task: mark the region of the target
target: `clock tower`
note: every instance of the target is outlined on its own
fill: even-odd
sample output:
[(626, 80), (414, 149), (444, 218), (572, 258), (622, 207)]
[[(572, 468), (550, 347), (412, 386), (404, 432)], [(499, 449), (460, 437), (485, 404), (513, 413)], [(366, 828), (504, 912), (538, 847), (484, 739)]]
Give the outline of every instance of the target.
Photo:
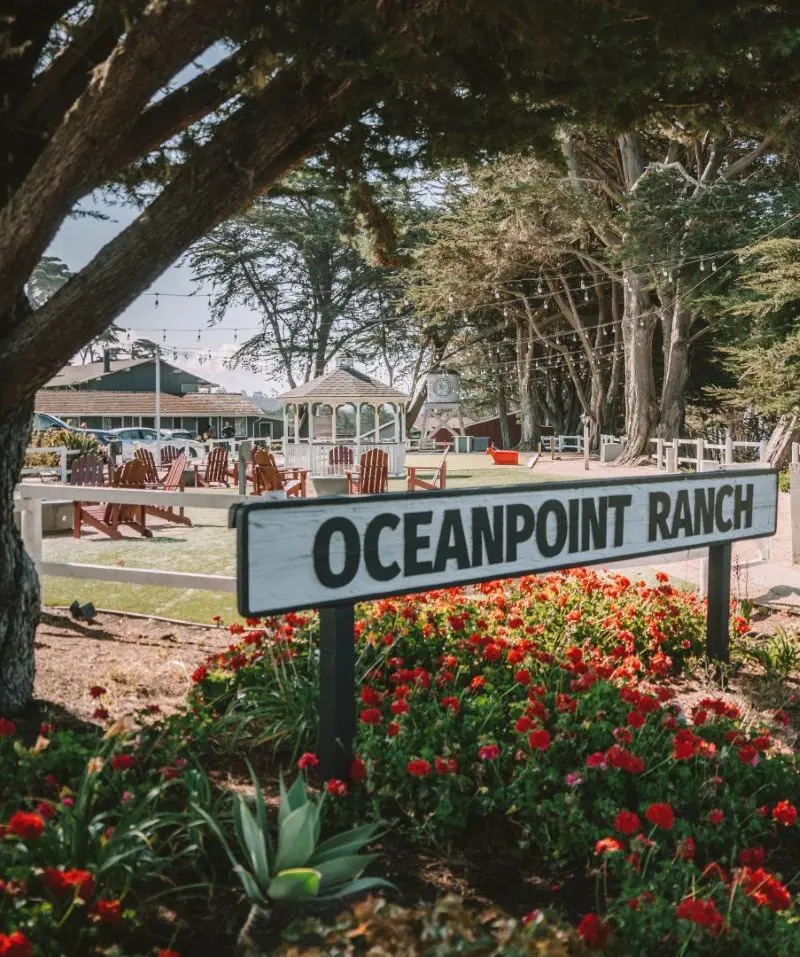
[(421, 442), (425, 443), (442, 425), (453, 431), (451, 423), (453, 416), (458, 416), (459, 425), (458, 432), (464, 435), (463, 415), (460, 398), (460, 379), (459, 374), (450, 370), (440, 369), (427, 373), (427, 398), (422, 410), (421, 435)]

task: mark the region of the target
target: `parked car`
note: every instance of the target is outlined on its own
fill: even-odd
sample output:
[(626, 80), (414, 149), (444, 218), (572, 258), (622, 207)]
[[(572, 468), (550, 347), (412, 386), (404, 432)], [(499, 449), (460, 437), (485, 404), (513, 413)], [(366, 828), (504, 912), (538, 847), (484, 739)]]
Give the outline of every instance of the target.
[(72, 426), (65, 422), (57, 416), (47, 413), (36, 412), (34, 416), (33, 429), (36, 431), (47, 431), (53, 429), (63, 429), (77, 435), (82, 435), (87, 437), (94, 436), (101, 444), (106, 445), (116, 436), (109, 430), (80, 428)]
[[(157, 434), (154, 428), (130, 427), (112, 430), (112, 437), (122, 442), (122, 460), (127, 461), (133, 458), (136, 447), (145, 447), (155, 454)], [(197, 459), (205, 457), (205, 448), (201, 443), (177, 437), (173, 434), (167, 435), (167, 430), (161, 430), (161, 444), (173, 444), (186, 452), (188, 459)]]
[(188, 430), (180, 429), (162, 429), (161, 432), (162, 436), (166, 439), (181, 439), (194, 440), (197, 436)]

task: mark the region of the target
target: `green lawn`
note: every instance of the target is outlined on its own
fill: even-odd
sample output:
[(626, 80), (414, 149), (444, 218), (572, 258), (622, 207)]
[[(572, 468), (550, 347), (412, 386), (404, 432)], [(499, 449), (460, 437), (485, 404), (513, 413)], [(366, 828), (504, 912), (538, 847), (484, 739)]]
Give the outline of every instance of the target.
[[(227, 515), (223, 510), (189, 510), (194, 525), (189, 529), (179, 526), (161, 526), (154, 520), (155, 535), (151, 540), (132, 535), (120, 543), (94, 535), (76, 541), (70, 536), (46, 537), (43, 542), (43, 558), (48, 561), (65, 561), (86, 564), (115, 565), (229, 575), (236, 573), (235, 532), (227, 527)], [(50, 605), (68, 605), (77, 598), (82, 604), (90, 600), (98, 608), (142, 613), (209, 623), (216, 614), (228, 621), (236, 618), (235, 595), (226, 593), (102, 582), (91, 580), (48, 577), (43, 578), (43, 600)], [(535, 473), (523, 468), (487, 468), (468, 471), (448, 470), (447, 487), (499, 486), (544, 481)], [(405, 489), (404, 480), (389, 481), (392, 492)], [(420, 477), (426, 477), (424, 469), (420, 468)]]

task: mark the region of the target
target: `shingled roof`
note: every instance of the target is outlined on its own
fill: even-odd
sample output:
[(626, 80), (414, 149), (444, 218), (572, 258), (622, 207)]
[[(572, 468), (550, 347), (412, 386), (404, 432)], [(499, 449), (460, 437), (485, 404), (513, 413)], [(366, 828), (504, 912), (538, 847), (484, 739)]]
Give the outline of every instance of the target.
[(410, 401), (409, 396), (349, 366), (342, 366), (337, 369), (279, 396), (282, 404), (311, 400), (322, 403), (343, 403), (356, 401), (377, 403), (390, 402), (406, 403)]
[[(155, 392), (118, 392), (91, 390), (72, 390), (64, 391), (42, 390), (37, 393), (35, 401), (35, 412), (46, 412), (59, 416), (101, 415), (105, 416), (138, 415), (153, 416), (156, 398)], [(161, 393), (161, 414), (172, 416), (226, 416), (271, 417), (242, 394), (232, 393), (191, 393), (179, 396)]]
[[(103, 361), (82, 364), (68, 365), (62, 368), (59, 373), (46, 383), (45, 388), (50, 389), (68, 387), (98, 380), (110, 374), (129, 370), (136, 367), (155, 362), (153, 357), (134, 359), (116, 360), (110, 361), (110, 371), (106, 373)], [(179, 369), (161, 358), (162, 368)], [(188, 373), (200, 381), (210, 385), (215, 385), (193, 373)]]

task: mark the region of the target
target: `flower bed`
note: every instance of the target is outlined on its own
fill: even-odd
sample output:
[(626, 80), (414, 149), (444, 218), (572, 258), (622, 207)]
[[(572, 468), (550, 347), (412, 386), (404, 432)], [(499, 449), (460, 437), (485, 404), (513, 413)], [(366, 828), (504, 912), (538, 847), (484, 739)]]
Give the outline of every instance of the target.
[[(416, 840), (457, 840), (494, 822), (516, 825), (515, 842), (562, 878), (587, 867), (596, 873), (603, 889), (603, 919), (589, 914), (580, 925), (586, 941), (599, 948), (614, 929), (649, 953), (672, 954), (692, 941), (692, 952), (703, 953), (724, 935), (726, 950), (750, 954), (751, 934), (768, 931), (778, 950), (792, 935), (791, 898), (763, 864), (794, 839), (800, 790), (795, 760), (774, 750), (773, 727), (744, 727), (738, 708), (722, 696), (710, 695), (685, 714), (670, 684), (691, 657), (703, 651), (704, 619), (702, 604), (663, 581), (655, 588), (581, 571), (482, 586), (473, 593), (451, 590), (363, 606), (357, 620), (360, 695), (357, 757), (350, 782), (324, 781), (342, 821), (368, 815), (395, 821)], [(312, 724), (317, 659), (315, 617), (296, 615), (243, 628), (243, 640), (196, 673), (197, 697), (248, 729), (254, 740), (290, 741), (308, 751), (299, 757), (300, 767), (314, 768)], [(267, 722), (271, 700), (284, 702), (283, 727)], [(775, 717), (779, 729), (787, 719), (783, 711)], [(747, 630), (743, 619), (734, 619), (734, 628)], [(483, 840), (491, 847), (492, 828)]]
[[(798, 848), (800, 789), (796, 760), (780, 742), (792, 715), (782, 709), (767, 723), (746, 721), (728, 695), (711, 692), (687, 705), (675, 688), (686, 665), (704, 650), (704, 610), (697, 598), (677, 592), (665, 579), (655, 587), (582, 571), (364, 604), (357, 612), (358, 750), (349, 781), (316, 781), (326, 793), (327, 826), (345, 827), (381, 818), (393, 828), (393, 838), (422, 846), (474, 843), (486, 856), (515, 853), (553, 888), (552, 905), (572, 915), (585, 947), (617, 954), (751, 956), (765, 939), (778, 957), (797, 953), (792, 857)], [(0, 876), (0, 954), (160, 954), (205, 952), (173, 913), (195, 894), (206, 912), (208, 891), (222, 940), (230, 938), (236, 879), (204, 823), (211, 817), (231, 836), (230, 800), (203, 771), (210, 758), (218, 769), (226, 751), (273, 749), (278, 766), (300, 765), (313, 781), (318, 669), (317, 616), (310, 614), (229, 627), (235, 643), (197, 670), (186, 712), (166, 719), (142, 711), (133, 732), (126, 721), (113, 723), (105, 738), (46, 727), (23, 744), (12, 722), (0, 722)], [(587, 875), (596, 887), (594, 898), (571, 892)], [(97, 688), (97, 720), (110, 721), (102, 688)]]

